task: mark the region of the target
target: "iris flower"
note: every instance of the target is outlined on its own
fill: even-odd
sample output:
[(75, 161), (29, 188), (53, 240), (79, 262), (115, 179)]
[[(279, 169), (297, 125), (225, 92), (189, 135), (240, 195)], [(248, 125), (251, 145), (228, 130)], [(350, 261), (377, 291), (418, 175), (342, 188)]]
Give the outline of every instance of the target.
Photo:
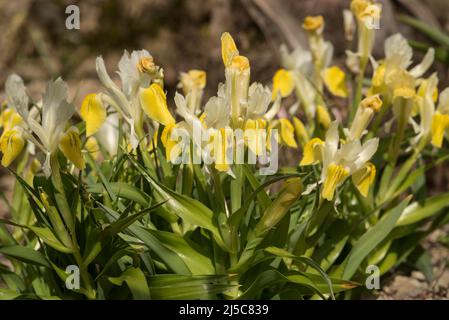
[(45, 157), (44, 163), (42, 168), (46, 176), (49, 177), (51, 173), (50, 160), (51, 156), (55, 154), (59, 148), (63, 153), (77, 168), (82, 169), (86, 166), (81, 153), (81, 144), (78, 131), (75, 126), (67, 129), (69, 120), (75, 111), (74, 106), (67, 101), (68, 89), (66, 83), (60, 78), (48, 83), (46, 90), (41, 103), (40, 110), (33, 109), (29, 112), (28, 105), (29, 101), (23, 81), (19, 76), (13, 74), (7, 80), (5, 86), (9, 105), (14, 108), (24, 121), (24, 122), (5, 132), (2, 138), (1, 147), (3, 154), (2, 162), (7, 166), (19, 155), (25, 144), (26, 139), (32, 142), (36, 147), (42, 151)]
[(368, 162), (377, 150), (378, 144), (378, 138), (374, 138), (369, 140), (363, 144), (358, 139), (342, 143), (339, 140), (338, 127), (338, 122), (334, 121), (329, 128), (327, 132), (325, 142), (318, 138), (313, 138), (305, 145), (303, 158), (300, 165), (309, 165), (318, 163), (322, 164), (321, 180), (322, 186), (321, 194), (323, 198), (331, 201), (334, 197), (335, 191), (347, 178), (352, 177), (352, 181), (363, 196), (367, 196), (370, 185), (374, 182), (376, 170), (374, 165)]

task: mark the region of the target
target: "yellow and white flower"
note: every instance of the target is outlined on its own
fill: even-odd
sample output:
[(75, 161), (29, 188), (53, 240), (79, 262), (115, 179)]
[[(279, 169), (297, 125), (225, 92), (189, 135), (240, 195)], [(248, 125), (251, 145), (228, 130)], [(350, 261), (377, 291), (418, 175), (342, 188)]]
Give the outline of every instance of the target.
[(340, 143), (338, 131), (338, 122), (334, 121), (329, 128), (327, 132), (325, 142), (317, 138), (312, 139), (305, 145), (303, 159), (299, 165), (308, 165), (318, 163), (322, 163), (322, 170), (320, 183), (322, 183), (321, 196), (330, 201), (334, 198), (335, 191), (348, 177), (352, 176), (352, 180), (354, 184), (363, 195), (366, 196), (370, 185), (374, 182), (375, 172), (375, 166), (368, 162), (377, 150), (378, 144), (378, 139), (374, 138), (369, 140), (363, 144), (358, 140), (349, 141), (345, 143)]
[[(108, 74), (102, 57), (98, 57), (96, 61), (96, 67), (99, 78), (105, 87), (107, 92), (100, 97), (102, 101), (103, 105), (108, 105), (114, 108), (123, 118), (130, 127), (130, 140), (132, 148), (135, 149), (140, 141), (144, 136), (142, 128), (144, 117), (144, 113), (151, 119), (158, 123), (166, 125), (176, 122), (170, 113), (167, 106), (165, 94), (162, 87), (163, 70), (159, 67), (154, 65), (152, 56), (145, 50), (131, 52), (131, 56), (126, 50), (118, 64), (122, 87), (121, 89), (114, 83)], [(93, 117), (93, 122), (99, 122), (98, 118)]]
[(407, 71), (410, 76), (417, 80), (422, 77), (432, 64), (434, 60), (434, 49), (430, 48), (421, 62), (414, 67), (409, 69), (412, 63), (413, 51), (408, 42), (401, 34), (395, 34), (386, 39), (385, 44), (385, 59), (375, 67), (370, 93), (373, 94), (381, 93), (385, 99), (391, 102), (393, 97), (398, 74), (400, 75)]
[(435, 102), (438, 95), (437, 90), (438, 78), (435, 72), (427, 79), (422, 80), (415, 98), (415, 105), (419, 114), (420, 119), (418, 125), (412, 117), (410, 121), (412, 124), (417, 135), (412, 139), (412, 144), (416, 145), (420, 141), (424, 139), (426, 144), (430, 140), (432, 129), (432, 124), (435, 113)]
[(36, 108), (29, 112), (28, 107), (28, 99), (22, 79), (16, 75), (11, 75), (8, 79), (5, 86), (9, 104), (16, 109), (21, 116), (24, 122), (20, 127), (16, 126), (7, 133), (2, 141), (2, 151), (6, 151), (4, 154), (5, 161), (8, 165), (24, 146), (24, 138), (31, 141), (36, 147), (42, 151), (45, 156), (43, 171), (47, 177), (51, 175), (50, 158), (59, 148), (67, 158), (74, 163), (77, 168), (83, 169), (85, 164), (81, 154), (81, 145), (78, 132), (76, 128), (72, 127), (67, 130), (68, 121), (75, 111), (74, 106), (67, 101), (68, 89), (66, 83), (60, 78), (48, 84), (41, 105), (41, 113), (37, 115)]

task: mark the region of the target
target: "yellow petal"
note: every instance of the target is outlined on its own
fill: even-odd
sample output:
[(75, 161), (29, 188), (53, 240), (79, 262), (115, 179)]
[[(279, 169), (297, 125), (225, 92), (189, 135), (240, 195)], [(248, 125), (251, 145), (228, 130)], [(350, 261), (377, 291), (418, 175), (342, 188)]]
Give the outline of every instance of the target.
[(340, 68), (336, 66), (331, 66), (333, 67), (327, 68), (324, 72), (324, 81), (326, 86), (331, 93), (336, 96), (344, 98), (348, 97), (348, 89), (346, 85), (346, 74)]
[(294, 138), (294, 128), (290, 121), (289, 120), (285, 118), (281, 118), (280, 120), (279, 118), (280, 124), (280, 130), (281, 130), (280, 134), (282, 143), (283, 143), (288, 146), (293, 148), (297, 148), (297, 144)]
[(372, 85), (375, 87), (379, 87), (383, 85), (385, 80), (386, 67), (384, 63), (383, 63), (379, 65), (374, 72), (372, 79)]
[(90, 155), (95, 159), (96, 159), (101, 155), (101, 151), (97, 141), (94, 137), (89, 137), (86, 142), (85, 144), (85, 148)]
[(245, 142), (250, 149), (255, 155), (259, 156), (264, 154), (264, 149), (263, 151), (264, 145), (264, 135), (266, 127), (266, 121), (263, 119), (258, 119), (254, 120), (250, 119), (245, 122), (245, 130), (244, 134), (245, 138)]
[(309, 140), (309, 136), (305, 127), (302, 121), (295, 116), (293, 118), (293, 125), (295, 129), (295, 133), (298, 140), (303, 144), (307, 143)]
[(362, 168), (355, 172), (352, 176), (352, 180), (355, 185), (361, 194), (365, 197), (367, 196), (369, 189), (369, 188), (374, 181), (375, 180), (376, 170), (374, 164), (368, 162)]
[(324, 145), (324, 141), (318, 138), (314, 138), (305, 144), (303, 153), (303, 157), (300, 163), (300, 166), (302, 166), (314, 164), (321, 161), (323, 156), (322, 154)]
[(156, 121), (166, 126), (175, 123), (175, 121), (173, 117), (169, 111), (166, 100), (166, 96), (162, 88), (159, 84), (154, 83), (148, 88), (142, 89), (140, 93), (140, 99), (141, 105), (147, 116)]
[(23, 121), (21, 117), (14, 109), (8, 108), (7, 107), (0, 115), (0, 127), (3, 127), (4, 131), (8, 131), (14, 128), (14, 127), (23, 123)]
[(239, 55), (239, 52), (233, 39), (231, 35), (227, 32), (226, 32), (222, 34), (221, 38), (222, 56), (223, 62), (225, 66), (229, 66), (231, 63), (234, 57)]
[(282, 98), (288, 97), (293, 91), (295, 87), (294, 79), (291, 71), (288, 71), (284, 69), (279, 69), (275, 74), (273, 78), (273, 83), (272, 100), (275, 100), (278, 94), (280, 94)]
[(330, 201), (333, 199), (335, 191), (338, 186), (342, 184), (349, 174), (349, 171), (345, 167), (332, 163), (327, 167), (327, 171), (326, 178), (322, 190), (322, 197)]
[(106, 110), (101, 101), (101, 100), (97, 94), (90, 94), (85, 97), (80, 110), (80, 114), (82, 118), (86, 123), (86, 136), (88, 137), (96, 133), (100, 129), (104, 122), (106, 118)]
[(165, 148), (166, 152), (166, 159), (171, 162), (175, 162), (175, 161), (178, 157), (182, 151), (179, 142), (171, 137), (172, 134), (174, 129), (176, 128), (176, 124), (170, 124), (166, 126), (162, 132), (161, 136), (161, 140)]
[(82, 156), (81, 148), (81, 144), (78, 131), (74, 128), (70, 128), (66, 133), (64, 133), (60, 141), (59, 147), (62, 152), (65, 156), (68, 159), (79, 169), (81, 170), (85, 168), (85, 164), (84, 160)]
[(331, 118), (329, 113), (326, 107), (322, 106), (323, 105), (318, 105), (317, 108), (317, 120), (325, 129), (329, 128), (331, 122)]
[(432, 131), (432, 137), (431, 144), (440, 149), (442, 146), (444, 134), (449, 127), (449, 115), (443, 114), (437, 111), (433, 116), (431, 129)]
[(231, 133), (230, 133), (224, 128), (219, 129), (213, 137), (214, 141), (214, 150), (215, 168), (219, 171), (224, 172), (228, 171), (231, 163), (232, 163), (232, 159), (229, 158), (227, 152), (228, 152), (229, 144), (228, 137), (229, 139)]
[(1, 162), (2, 166), (7, 167), (17, 158), (23, 149), (25, 144), (25, 141), (20, 130), (18, 129), (10, 129), (12, 130), (5, 131), (2, 135), (0, 139), (0, 150), (3, 154), (2, 160)]

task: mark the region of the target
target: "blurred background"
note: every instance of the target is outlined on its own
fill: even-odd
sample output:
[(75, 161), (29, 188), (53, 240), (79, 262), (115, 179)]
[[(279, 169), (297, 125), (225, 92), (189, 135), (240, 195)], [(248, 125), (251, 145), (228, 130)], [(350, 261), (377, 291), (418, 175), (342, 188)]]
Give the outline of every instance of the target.
[[(26, 82), (29, 94), (36, 100), (40, 98), (48, 80), (60, 76), (69, 84), (71, 96), (78, 108), (86, 94), (102, 90), (95, 71), (95, 59), (99, 54), (104, 56), (110, 74), (117, 69), (117, 64), (124, 50), (147, 49), (164, 70), (169, 105), (175, 92), (178, 81), (179, 73), (193, 68), (207, 70), (206, 99), (216, 93), (218, 83), (224, 80), (224, 70), (221, 59), (220, 38), (222, 32), (229, 31), (234, 37), (241, 53), (250, 59), (252, 80), (269, 84), (273, 75), (280, 63), (279, 46), (284, 43), (291, 49), (299, 46), (308, 47), (301, 25), (305, 16), (321, 14), (326, 20), (325, 37), (335, 45), (334, 63), (344, 66), (345, 54), (348, 44), (344, 37), (342, 10), (349, 7), (350, 0), (133, 0), (0, 0), (0, 100), (4, 99), (3, 85), (8, 75), (13, 72), (19, 74)], [(449, 0), (384, 0), (382, 19), (374, 52), (376, 59), (383, 56), (383, 40), (397, 31), (402, 33), (424, 51), (426, 45), (441, 46), (422, 33), (402, 22), (401, 15), (412, 16), (431, 26), (449, 34)], [(403, 277), (399, 274), (390, 280), (391, 284), (383, 290), (384, 298), (412, 298), (427, 297), (435, 292), (435, 288), (421, 280), (420, 275)], [(449, 272), (445, 271), (449, 253), (429, 239), (429, 250), (436, 250), (432, 257), (443, 272), (439, 284), (447, 290), (438, 294), (449, 297)], [(448, 47), (437, 51), (438, 61), (432, 69), (439, 73), (441, 89), (449, 84), (449, 42)], [(449, 171), (445, 165), (432, 170), (430, 190), (448, 190)], [(66, 7), (72, 3), (80, 7), (80, 30), (69, 30), (65, 27)], [(0, 187), (3, 194), (10, 195), (11, 177), (0, 167)], [(345, 106), (343, 101), (335, 101), (334, 113)], [(8, 213), (5, 207), (0, 203), (0, 218)], [(419, 60), (422, 53), (416, 50), (415, 61)]]

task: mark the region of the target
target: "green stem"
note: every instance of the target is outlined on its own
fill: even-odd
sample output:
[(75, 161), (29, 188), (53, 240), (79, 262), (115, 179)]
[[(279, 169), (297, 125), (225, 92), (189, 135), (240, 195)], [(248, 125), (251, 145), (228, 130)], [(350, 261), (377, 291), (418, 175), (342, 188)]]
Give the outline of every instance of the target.
[(368, 57), (361, 57), (360, 64), (360, 71), (356, 79), (356, 89), (352, 106), (349, 117), (349, 123), (351, 123), (355, 115), (356, 110), (362, 99), (363, 80), (364, 80), (365, 71), (368, 61)]
[(55, 196), (58, 207), (60, 208), (61, 214), (71, 236), (72, 246), (74, 250), (73, 255), (80, 270), (80, 274), (86, 289), (85, 295), (89, 299), (95, 299), (96, 295), (95, 291), (93, 288), (92, 280), (90, 277), (81, 255), (80, 249), (77, 240), (75, 226), (75, 215), (71, 210), (66, 197), (62, 179), (60, 173), (60, 166), (57, 158), (57, 154), (51, 156), (50, 163), (52, 171), (52, 180), (55, 190)]

